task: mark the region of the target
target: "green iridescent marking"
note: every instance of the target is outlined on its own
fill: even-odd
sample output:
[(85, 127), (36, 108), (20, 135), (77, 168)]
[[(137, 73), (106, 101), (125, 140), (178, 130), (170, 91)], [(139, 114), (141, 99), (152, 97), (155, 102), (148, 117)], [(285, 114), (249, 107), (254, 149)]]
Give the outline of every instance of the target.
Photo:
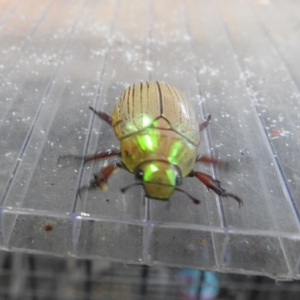
[(153, 151), (157, 149), (158, 145), (158, 141), (159, 137), (153, 130), (146, 131), (150, 133), (151, 134), (141, 134), (137, 136), (138, 141), (140, 148), (144, 151)]
[(129, 121), (126, 125), (126, 129), (127, 131), (131, 131), (136, 130), (136, 127), (131, 123)]
[(144, 181), (148, 182), (151, 181), (152, 177), (153, 177), (153, 173), (157, 172), (160, 169), (155, 165), (157, 164), (153, 163), (148, 165), (147, 166), (144, 172)]
[(166, 174), (169, 180), (170, 185), (175, 186), (176, 182), (176, 181), (173, 170), (172, 169), (168, 169), (167, 171), (166, 169)]
[(127, 129), (125, 130), (130, 132), (139, 130), (143, 128), (145, 128), (151, 125), (152, 121), (148, 116), (143, 116), (141, 120), (141, 125), (140, 123), (136, 124), (136, 122), (133, 123), (128, 121), (128, 122), (125, 123), (126, 128)]
[(147, 127), (147, 126), (151, 125), (151, 121), (152, 122), (150, 118), (147, 116), (143, 116), (142, 120), (143, 128)]
[(148, 135), (140, 135), (137, 137), (140, 148), (144, 151), (148, 150), (151, 151), (154, 149), (154, 143), (155, 141)]
[(160, 174), (158, 174), (160, 178), (164, 178), (164, 183), (160, 183), (163, 184), (173, 186), (177, 185), (176, 184), (176, 180), (174, 172), (174, 170), (170, 168), (165, 170), (160, 170), (158, 165), (156, 164), (158, 163), (151, 163), (147, 165), (144, 171), (144, 176), (143, 181), (146, 182), (153, 182), (153, 181), (156, 176), (155, 172), (156, 173), (160, 172)]
[(172, 164), (177, 164), (178, 162), (178, 158), (182, 151), (182, 142), (180, 141), (176, 141), (171, 147), (168, 159)]

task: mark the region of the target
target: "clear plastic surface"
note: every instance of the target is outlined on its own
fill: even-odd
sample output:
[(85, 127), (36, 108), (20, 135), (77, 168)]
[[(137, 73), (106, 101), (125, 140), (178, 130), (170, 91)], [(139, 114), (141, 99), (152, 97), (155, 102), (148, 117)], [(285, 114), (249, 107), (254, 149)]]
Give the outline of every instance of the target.
[[(196, 268), (207, 270), (245, 274), (259, 274), (280, 279), (300, 278), (300, 229), (299, 218), (300, 200), (299, 129), (300, 123), (299, 92), (300, 76), (299, 45), (300, 4), (294, 1), (223, 1), (175, 0), (132, 1), (128, 0), (100, 1), (51, 1), (3, 1), (0, 6), (0, 248), (19, 251), (40, 252), (61, 256), (91, 257), (131, 263)], [(83, 192), (81, 199), (75, 195), (79, 187), (88, 184), (93, 173), (115, 158), (85, 165), (74, 160), (58, 160), (62, 154), (83, 155), (120, 146), (111, 127), (91, 112), (89, 106), (111, 114), (118, 97), (128, 85), (143, 80), (159, 80), (173, 85), (185, 93), (195, 110), (200, 123), (210, 113), (212, 118), (207, 130), (202, 132), (199, 153), (216, 157), (229, 162), (229, 169), (220, 169), (205, 165), (196, 165), (195, 169), (203, 171), (220, 180), (224, 188), (242, 198), (245, 203), (241, 209), (233, 199), (221, 199), (195, 179), (191, 178), (185, 180), (182, 188), (201, 200), (201, 205), (195, 205), (183, 194), (176, 192), (169, 202), (146, 199), (141, 187), (135, 187), (122, 194), (119, 189), (134, 182), (134, 176), (122, 169), (110, 179), (108, 192), (95, 191)]]

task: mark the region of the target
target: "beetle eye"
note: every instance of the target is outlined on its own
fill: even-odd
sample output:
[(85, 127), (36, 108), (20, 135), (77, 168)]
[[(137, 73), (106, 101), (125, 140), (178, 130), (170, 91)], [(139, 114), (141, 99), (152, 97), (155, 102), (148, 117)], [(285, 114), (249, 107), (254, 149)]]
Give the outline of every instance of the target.
[(135, 174), (135, 178), (138, 180), (142, 180), (143, 178), (144, 173), (143, 172), (142, 170), (138, 170)]
[(182, 178), (178, 176), (176, 178), (176, 186), (178, 186), (182, 184)]

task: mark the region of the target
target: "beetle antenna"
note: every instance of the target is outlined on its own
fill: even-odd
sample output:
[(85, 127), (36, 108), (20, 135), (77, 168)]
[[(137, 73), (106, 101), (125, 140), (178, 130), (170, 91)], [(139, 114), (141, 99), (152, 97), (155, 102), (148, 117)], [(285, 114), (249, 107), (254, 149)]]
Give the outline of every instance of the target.
[(191, 195), (185, 191), (179, 188), (175, 188), (175, 190), (185, 194), (186, 195), (192, 200), (194, 204), (200, 204), (201, 202), (201, 201), (195, 198)]
[(129, 189), (134, 186), (140, 185), (144, 185), (142, 183), (138, 182), (131, 184), (125, 187), (120, 189), (121, 192), (124, 193)]

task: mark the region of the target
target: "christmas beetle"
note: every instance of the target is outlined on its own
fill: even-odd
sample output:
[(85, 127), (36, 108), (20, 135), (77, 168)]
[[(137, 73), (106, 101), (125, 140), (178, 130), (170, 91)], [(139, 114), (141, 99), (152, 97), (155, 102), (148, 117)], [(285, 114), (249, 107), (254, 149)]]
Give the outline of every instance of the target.
[(200, 141), (200, 131), (207, 127), (210, 117), (209, 115), (206, 121), (200, 124), (198, 123), (194, 112), (186, 97), (176, 88), (165, 83), (154, 81), (136, 83), (130, 86), (122, 93), (114, 109), (112, 117), (104, 112), (89, 107), (98, 117), (113, 127), (116, 136), (120, 141), (121, 145), (120, 149), (112, 149), (85, 156), (76, 156), (77, 159), (83, 159), (85, 163), (91, 161), (116, 156), (121, 157), (120, 161), (108, 165), (102, 168), (100, 172), (96, 174), (88, 186), (84, 186), (79, 189), (78, 193), (85, 189), (99, 188), (102, 190), (106, 189), (109, 177), (119, 168), (124, 169), (134, 174), (137, 182), (121, 189), (122, 193), (132, 186), (142, 185), (147, 197), (160, 200), (168, 200), (175, 190), (184, 193), (197, 205), (200, 201), (178, 187), (181, 183), (183, 178), (190, 177), (195, 177), (210, 189), (220, 196), (233, 198), (242, 206), (242, 200), (237, 196), (227, 192), (221, 186), (219, 181), (204, 173), (193, 170), (196, 163), (201, 162), (215, 164), (221, 164), (218, 160), (204, 156), (198, 156), (197, 151)]

